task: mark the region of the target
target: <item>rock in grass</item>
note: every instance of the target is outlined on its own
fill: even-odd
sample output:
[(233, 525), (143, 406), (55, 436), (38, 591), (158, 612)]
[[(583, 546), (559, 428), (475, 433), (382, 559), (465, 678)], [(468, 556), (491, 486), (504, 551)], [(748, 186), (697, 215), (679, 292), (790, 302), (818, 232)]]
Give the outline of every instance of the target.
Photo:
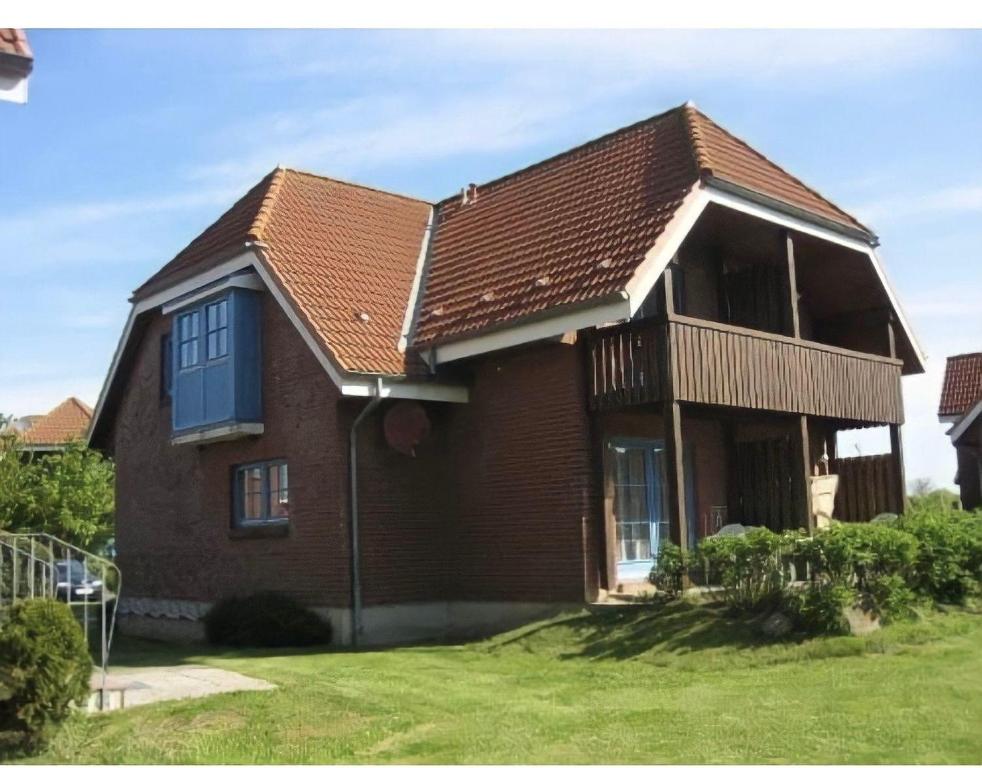
[(762, 633), (767, 637), (774, 639), (783, 637), (790, 633), (793, 627), (792, 621), (784, 614), (780, 612), (774, 612), (763, 623), (761, 627)]

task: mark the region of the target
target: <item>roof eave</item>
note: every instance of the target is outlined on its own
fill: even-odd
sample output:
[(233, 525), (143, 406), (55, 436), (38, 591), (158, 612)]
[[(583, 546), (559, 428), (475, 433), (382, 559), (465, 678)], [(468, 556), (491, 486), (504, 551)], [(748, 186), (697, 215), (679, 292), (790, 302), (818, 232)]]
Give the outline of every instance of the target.
[(879, 246), (879, 239), (873, 232), (862, 228), (849, 226), (835, 220), (742, 185), (713, 175), (706, 175), (701, 179), (704, 185), (715, 188), (754, 203), (768, 207), (790, 216), (836, 232), (844, 236), (862, 241), (873, 247)]

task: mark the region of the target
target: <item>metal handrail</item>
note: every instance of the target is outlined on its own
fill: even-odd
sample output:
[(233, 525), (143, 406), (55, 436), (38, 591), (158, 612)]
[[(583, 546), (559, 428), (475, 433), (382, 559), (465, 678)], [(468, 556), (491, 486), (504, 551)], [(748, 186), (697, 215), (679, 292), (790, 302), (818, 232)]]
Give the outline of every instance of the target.
[[(93, 602), (86, 593), (82, 601), (72, 601), (73, 590), (72, 562), (81, 562), (84, 576), (98, 569), (101, 579), (98, 602), (100, 614), (100, 664), (103, 692), (105, 687), (109, 656), (115, 629), (119, 595), (122, 588), (122, 573), (112, 560), (94, 554), (50, 534), (40, 533), (17, 533), (0, 530), (0, 605), (37, 597), (59, 598), (59, 581), (57, 570), (58, 564), (65, 563), (64, 601), (69, 607), (82, 604), (82, 624), (87, 646), (89, 634), (89, 609)], [(4, 555), (11, 556), (11, 584), (4, 584)], [(108, 574), (114, 575), (114, 587), (111, 594), (108, 585)], [(106, 606), (111, 598), (113, 603), (110, 616)], [(27, 573), (22, 573), (25, 565)]]

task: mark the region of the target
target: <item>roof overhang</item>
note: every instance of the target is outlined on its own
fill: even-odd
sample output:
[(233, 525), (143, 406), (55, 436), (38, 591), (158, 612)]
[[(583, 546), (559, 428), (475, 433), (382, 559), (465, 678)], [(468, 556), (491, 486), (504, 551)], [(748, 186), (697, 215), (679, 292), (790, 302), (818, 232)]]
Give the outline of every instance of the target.
[(966, 434), (971, 427), (982, 415), (982, 400), (979, 400), (975, 405), (958, 419), (952, 427), (947, 433), (949, 436), (953, 445), (957, 445)]
[(592, 302), (567, 306), (560, 314), (538, 315), (506, 328), (497, 327), (473, 337), (426, 345), (429, 357), (436, 364), (478, 355), (525, 343), (556, 337), (568, 332), (612, 322), (628, 320), (635, 315), (662, 273), (674, 257), (682, 243), (709, 204), (717, 204), (745, 214), (858, 252), (868, 259), (883, 287), (892, 310), (910, 345), (921, 373), (925, 368), (926, 358), (886, 274), (877, 250), (875, 236), (863, 230), (853, 229), (771, 199), (753, 191), (710, 177), (699, 182), (685, 197), (669, 223), (648, 252), (624, 290)]
[[(116, 348), (96, 406), (87, 437), (90, 442), (101, 426), (108, 397), (119, 373), (122, 361), (139, 318), (152, 310), (174, 311), (190, 301), (195, 301), (216, 291), (240, 284), (254, 289), (261, 288), (269, 291), (337, 388), (343, 396), (397, 398), (465, 403), (470, 395), (466, 386), (425, 381), (413, 381), (400, 377), (369, 373), (355, 373), (344, 370), (315, 337), (268, 267), (260, 243), (245, 243), (240, 252), (213, 268), (192, 276), (157, 292), (135, 300)], [(250, 269), (262, 283), (252, 282), (242, 274)]]

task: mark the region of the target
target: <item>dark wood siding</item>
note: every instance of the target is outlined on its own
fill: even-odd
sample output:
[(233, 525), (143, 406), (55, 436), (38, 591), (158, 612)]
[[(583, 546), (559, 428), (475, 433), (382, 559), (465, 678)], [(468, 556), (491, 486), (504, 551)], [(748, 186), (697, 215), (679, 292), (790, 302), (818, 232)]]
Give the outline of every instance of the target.
[(902, 514), (905, 499), (897, 499), (899, 486), (895, 474), (895, 463), (891, 454), (876, 455), (835, 459), (830, 463), (830, 471), (840, 477), (835, 500), (834, 519), (846, 522), (865, 522), (882, 513)]
[(900, 384), (901, 363), (890, 359), (830, 347), (789, 337), (687, 318), (681, 318), (670, 325), (674, 389), (679, 400), (697, 403), (803, 414), (883, 424), (901, 423), (903, 419)]

